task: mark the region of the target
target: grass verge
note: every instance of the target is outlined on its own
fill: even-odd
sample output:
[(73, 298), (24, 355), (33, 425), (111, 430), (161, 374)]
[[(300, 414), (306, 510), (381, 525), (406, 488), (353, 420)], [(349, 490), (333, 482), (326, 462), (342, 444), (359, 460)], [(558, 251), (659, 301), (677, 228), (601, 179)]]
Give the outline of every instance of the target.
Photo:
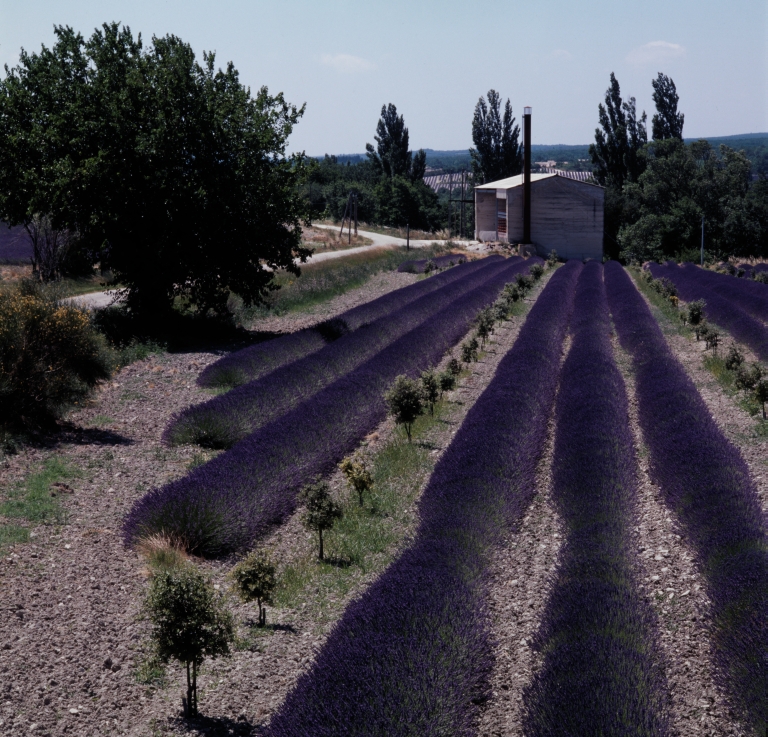
[(266, 305), (243, 307), (241, 299), (233, 296), (231, 307), (238, 321), (244, 323), (260, 317), (283, 314), (306, 309), (361, 286), (372, 276), (383, 271), (395, 270), (402, 262), (413, 259), (415, 253), (422, 258), (430, 258), (442, 252), (440, 245), (421, 249), (417, 252), (403, 248), (375, 248), (365, 252), (302, 266), (300, 278), (281, 270), (275, 276), (275, 281), (281, 288), (271, 295)]
[[(72, 493), (71, 489), (64, 482), (77, 477), (79, 472), (66, 461), (57, 457), (51, 457), (44, 461), (41, 468), (27, 477), (25, 481), (11, 488), (0, 505), (0, 517), (12, 520), (24, 520), (32, 524), (57, 523), (65, 523), (66, 515), (60, 501), (60, 495)], [(0, 526), (0, 545), (25, 542), (30, 538), (28, 526), (3, 523)]]
[(414, 423), (412, 444), (407, 442), (404, 431), (398, 430), (395, 438), (386, 444), (372, 459), (371, 469), (374, 480), (373, 488), (360, 507), (355, 491), (349, 488), (343, 504), (344, 516), (331, 531), (325, 533), (326, 560), (318, 561), (314, 545), (310, 554), (282, 570), (274, 598), (276, 606), (289, 608), (312, 607), (311, 617), (319, 625), (326, 623), (335, 611), (334, 600), (343, 598), (369, 572), (383, 569), (392, 559), (404, 525), (413, 518), (413, 508), (421, 487), (433, 470), (436, 459), (424, 437), (440, 422), (450, 403), (445, 401), (436, 404), (434, 416), (423, 415)]
[[(764, 420), (761, 415), (761, 407), (754, 398), (739, 391), (735, 386), (735, 373), (726, 368), (724, 356), (716, 354), (706, 354), (703, 359), (703, 365), (710, 372), (724, 392), (743, 410), (756, 420), (754, 431), (756, 436), (761, 438), (768, 437), (768, 420)], [(680, 334), (691, 340), (692, 331), (680, 321), (678, 308), (649, 286), (639, 275), (639, 269), (635, 267), (628, 267), (627, 269), (641, 293), (646, 297), (654, 308), (653, 312), (664, 334)], [(725, 335), (730, 335), (724, 330), (718, 328)]]

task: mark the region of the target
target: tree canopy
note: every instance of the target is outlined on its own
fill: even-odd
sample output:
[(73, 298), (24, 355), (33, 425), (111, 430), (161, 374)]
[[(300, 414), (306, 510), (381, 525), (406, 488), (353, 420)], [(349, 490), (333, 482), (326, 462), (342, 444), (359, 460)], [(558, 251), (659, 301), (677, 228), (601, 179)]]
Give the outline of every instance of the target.
[(677, 110), (679, 100), (674, 82), (671, 78), (659, 72), (657, 78), (651, 82), (654, 90), (652, 97), (657, 111), (652, 120), (652, 135), (654, 140), (662, 140), (672, 138), (683, 140), (683, 133), (684, 115)]
[(308, 214), (299, 187), (307, 169), (303, 155), (285, 156), (286, 141), (304, 111), (262, 87), (254, 97), (241, 83), (232, 63), (217, 71), (214, 54), (204, 54), (200, 65), (191, 47), (176, 36), (154, 37), (147, 47), (126, 28), (113, 23), (96, 30), (87, 41), (70, 27), (55, 27), (56, 43), (34, 55), (22, 50), (19, 65), (9, 70), (0, 84), (0, 218), (12, 224), (29, 223), (37, 215), (49, 216), (54, 227), (76, 235), (76, 248), (113, 274), (113, 282), (127, 286), (129, 306), (141, 309), (167, 308), (177, 295), (204, 309), (224, 310), (230, 291), (240, 294), (247, 304), (260, 301), (272, 287), (272, 270), (283, 268), (298, 274), (294, 259), (304, 259), (310, 252), (301, 247), (301, 224)]
[(377, 143), (376, 150), (370, 142), (366, 144), (367, 155), (377, 173), (385, 175), (390, 178), (403, 177), (416, 181), (423, 179), (426, 166), (426, 152), (422, 149), (415, 153), (409, 150), (409, 132), (402, 115), (398, 116), (396, 106), (391, 103), (382, 106), (381, 113), (377, 126), (375, 139)]
[(493, 181), (522, 173), (522, 144), (519, 140), (520, 130), (516, 124), (509, 98), (505, 103), (503, 117), (500, 112), (501, 98), (499, 93), (492, 89), (488, 91), (488, 102), (481, 96), (476, 104), (472, 124), (472, 135), (474, 148), (470, 148), (473, 170), (479, 183)]
[(644, 163), (641, 151), (647, 141), (646, 118), (644, 111), (638, 120), (634, 96), (625, 102), (621, 99), (620, 85), (614, 74), (610, 74), (610, 85), (605, 94), (605, 106), (599, 105), (599, 117), (600, 127), (595, 130), (595, 143), (591, 145), (589, 150), (594, 169), (594, 176), (601, 185), (622, 188), (627, 181), (635, 181), (642, 171)]

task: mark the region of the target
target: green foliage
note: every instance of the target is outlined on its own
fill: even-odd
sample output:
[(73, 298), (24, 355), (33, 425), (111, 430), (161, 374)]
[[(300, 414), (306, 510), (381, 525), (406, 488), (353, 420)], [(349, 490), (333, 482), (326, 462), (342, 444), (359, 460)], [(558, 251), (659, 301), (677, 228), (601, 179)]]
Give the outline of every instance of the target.
[(438, 376), (438, 381), (440, 392), (440, 397), (442, 398), (443, 393), (454, 389), (458, 383), (455, 375), (449, 370), (441, 372)]
[(536, 263), (531, 266), (529, 270), (531, 277), (535, 280), (539, 280), (544, 272), (544, 267), (540, 264)]
[(719, 332), (713, 329), (709, 329), (705, 337), (706, 349), (712, 349), (716, 353), (718, 347), (720, 342), (720, 336)]
[(768, 272), (759, 272), (755, 274), (754, 279), (757, 282), (765, 284), (768, 284)]
[(529, 275), (518, 273), (515, 277), (516, 286), (521, 299), (524, 298), (533, 287), (534, 283), (534, 279)]
[(495, 321), (493, 312), (491, 308), (486, 308), (481, 310), (476, 319), (477, 325), (477, 334), (481, 341), (483, 347), (484, 347), (487, 339), (495, 330)]
[(377, 133), (375, 137), (377, 144), (376, 149), (370, 144), (366, 144), (366, 152), (375, 172), (388, 178), (401, 177), (407, 177), (413, 181), (417, 181), (423, 178), (426, 166), (426, 153), (421, 149), (414, 155), (409, 149), (409, 133), (404, 123), (403, 115), (398, 116), (396, 106), (391, 103), (382, 106), (380, 119), (377, 125)]
[(476, 104), (472, 125), (472, 133), (474, 148), (470, 148), (473, 172), (478, 183), (494, 181), (519, 174), (522, 170), (523, 160), (522, 142), (519, 141), (520, 129), (515, 123), (509, 98), (505, 103), (503, 117), (500, 110), (501, 96), (492, 88), (488, 93), (488, 102), (481, 96)]
[(19, 285), (0, 290), (0, 426), (36, 426), (49, 424), (67, 408), (82, 401), (99, 381), (109, 378), (114, 364), (114, 358), (103, 337), (93, 326), (88, 313), (74, 306), (59, 304), (55, 292), (31, 282), (23, 282)]
[(549, 254), (546, 263), (549, 268), (552, 268), (557, 265), (558, 261), (558, 255), (556, 250), (552, 249)]
[(258, 608), (258, 626), (262, 627), (266, 626), (266, 609), (263, 604), (272, 604), (272, 595), (277, 583), (275, 567), (264, 551), (252, 551), (235, 566), (230, 574), (235, 584), (236, 589), (241, 599), (246, 602), (256, 601)]
[(652, 135), (654, 140), (659, 140), (673, 138), (683, 140), (683, 133), (684, 115), (676, 110), (679, 100), (673, 80), (659, 71), (657, 78), (651, 82), (654, 90), (652, 97), (657, 111), (652, 120)]
[(339, 466), (348, 481), (358, 494), (359, 505), (363, 507), (364, 494), (372, 488), (373, 482), (373, 478), (365, 463), (362, 459), (358, 459), (351, 457), (344, 458)]
[(674, 137), (651, 142), (646, 149), (647, 168), (635, 181), (627, 184), (623, 191), (623, 223), (617, 237), (623, 259), (640, 261), (669, 259), (680, 253), (697, 254), (701, 243), (701, 219), (705, 218), (705, 249), (708, 257), (723, 258), (732, 255), (744, 256), (768, 253), (768, 186), (760, 182), (751, 183), (751, 164), (743, 153), (721, 146), (718, 154), (705, 140), (688, 145), (678, 138)]
[(736, 388), (742, 390), (747, 393), (754, 389), (762, 379), (763, 373), (762, 367), (757, 362), (748, 367), (741, 365), (737, 368), (736, 373), (735, 384)]
[(733, 343), (729, 348), (725, 358), (725, 365), (726, 369), (733, 371), (737, 370), (744, 362), (744, 356)]
[(605, 108), (601, 103), (598, 108), (600, 128), (595, 130), (595, 143), (590, 146), (589, 151), (593, 166), (593, 173), (598, 183), (620, 193), (625, 183), (637, 180), (644, 168), (644, 160), (642, 150), (647, 141), (646, 116), (644, 112), (638, 120), (636, 109), (636, 102), (633, 96), (626, 103), (621, 99), (620, 85), (612, 72), (610, 78), (610, 85), (605, 95)]
[(766, 402), (768, 402), (768, 380), (762, 379), (756, 383), (753, 393), (755, 400), (761, 405), (763, 418), (766, 419)]
[(434, 369), (431, 368), (426, 371), (422, 372), (420, 377), (422, 393), (425, 401), (429, 406), (430, 411), (430, 415), (434, 415), (434, 405), (438, 400), (440, 393), (439, 379)]
[(457, 377), (460, 375), (462, 370), (461, 363), (458, 359), (452, 356), (448, 363), (447, 370), (452, 376)]
[(700, 322), (696, 323), (694, 327), (694, 331), (697, 341), (701, 339), (705, 340), (711, 329), (707, 321), (702, 319)]
[(330, 489), (328, 484), (319, 480), (304, 487), (300, 493), (300, 499), (305, 506), (302, 522), (307, 529), (317, 531), (319, 536), (319, 559), (324, 560), (323, 532), (332, 528), (337, 520), (343, 517), (343, 512), (340, 506), (334, 502), (330, 495)]
[(285, 156), (288, 137), (304, 112), (262, 87), (253, 98), (231, 63), (216, 71), (214, 54), (205, 54), (201, 67), (191, 47), (176, 36), (154, 37), (147, 47), (126, 28), (113, 23), (96, 30), (87, 41), (69, 27), (55, 26), (56, 43), (34, 55), (22, 50), (19, 65), (9, 70), (0, 85), (0, 218), (11, 223), (28, 223), (40, 213), (48, 217), (55, 231), (77, 233), (76, 251), (83, 258), (111, 271), (112, 283), (125, 285), (130, 307), (150, 312), (168, 308), (179, 295), (204, 311), (211, 309), (224, 314), (230, 290), (238, 293), (248, 304), (260, 301), (270, 290), (274, 270), (281, 268), (300, 273), (293, 260), (310, 253), (299, 245), (307, 207), (297, 191), (307, 171), (303, 155)]
[(198, 707), (196, 678), (198, 666), (207, 658), (228, 655), (234, 638), (233, 618), (206, 576), (190, 565), (157, 572), (152, 578), (144, 604), (144, 611), (152, 626), (152, 639), (159, 659), (166, 664), (172, 658), (186, 665), (187, 677), (187, 694), (186, 707), (188, 716), (196, 716)]
[(470, 340), (464, 342), (461, 346), (461, 361), (467, 364), (473, 362), (477, 362), (479, 358), (479, 343), (476, 337), (473, 336)]
[(391, 414), (397, 424), (405, 427), (408, 440), (410, 443), (412, 426), (417, 417), (424, 413), (424, 397), (419, 383), (405, 376), (397, 376), (391, 389), (385, 396)]
[(687, 322), (690, 324), (695, 326), (700, 324), (704, 319), (704, 309), (706, 306), (705, 300), (694, 300), (696, 301), (689, 302), (687, 306)]

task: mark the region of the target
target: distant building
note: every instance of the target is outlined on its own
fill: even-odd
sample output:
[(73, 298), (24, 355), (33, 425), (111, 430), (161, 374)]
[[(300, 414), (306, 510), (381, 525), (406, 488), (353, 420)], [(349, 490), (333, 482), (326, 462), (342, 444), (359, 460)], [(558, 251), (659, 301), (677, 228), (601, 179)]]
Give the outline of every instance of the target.
[[(559, 173), (531, 173), (531, 242), (539, 255), (545, 256), (554, 248), (562, 258), (592, 259), (603, 260), (604, 205), (604, 188), (592, 182), (581, 181)], [(523, 239), (523, 174), (475, 187), (475, 238), (481, 241), (498, 241), (510, 243), (521, 243)]]

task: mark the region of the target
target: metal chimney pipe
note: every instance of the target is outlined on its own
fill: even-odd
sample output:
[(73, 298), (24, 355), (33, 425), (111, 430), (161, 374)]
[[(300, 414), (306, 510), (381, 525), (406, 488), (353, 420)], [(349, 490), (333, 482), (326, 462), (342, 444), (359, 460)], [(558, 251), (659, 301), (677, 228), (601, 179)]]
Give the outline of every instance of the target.
[(531, 244), (531, 119), (532, 107), (525, 107), (523, 116), (524, 138), (524, 170), (523, 193), (523, 244)]

